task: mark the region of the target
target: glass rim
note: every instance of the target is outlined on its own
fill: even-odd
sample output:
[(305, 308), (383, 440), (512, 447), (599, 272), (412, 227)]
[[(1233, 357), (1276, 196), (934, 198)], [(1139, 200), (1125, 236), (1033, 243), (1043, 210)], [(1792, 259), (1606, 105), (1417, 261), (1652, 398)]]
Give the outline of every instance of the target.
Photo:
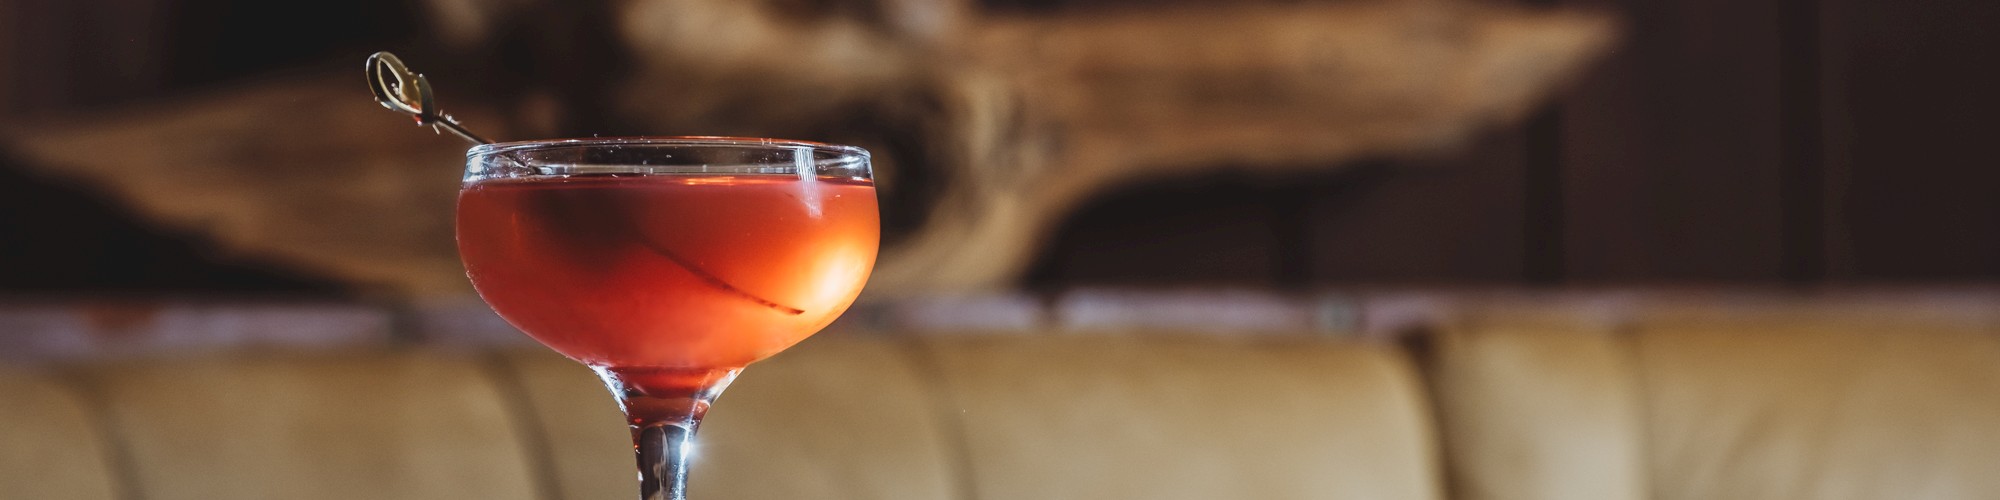
[(809, 149), (813, 151), (831, 153), (844, 157), (857, 157), (868, 160), (870, 153), (859, 147), (801, 140), (724, 136), (622, 136), (617, 137), (568, 138), (499, 142), (478, 145), (466, 150), (467, 159), (507, 153), (613, 146), (701, 146), (788, 149)]

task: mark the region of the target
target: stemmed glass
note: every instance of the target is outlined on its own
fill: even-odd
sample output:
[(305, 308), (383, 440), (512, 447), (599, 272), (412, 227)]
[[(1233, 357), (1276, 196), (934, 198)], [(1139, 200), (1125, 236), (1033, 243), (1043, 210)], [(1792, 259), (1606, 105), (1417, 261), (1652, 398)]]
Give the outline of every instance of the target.
[(787, 348), (828, 325), (854, 301), (873, 266), (879, 238), (878, 211), (867, 152), (859, 148), (797, 141), (703, 137), (649, 137), (519, 142), (480, 145), (470, 150), (457, 207), (457, 247), (477, 293), (503, 318), (547, 346), (596, 370), (616, 397), (632, 431), (644, 500), (684, 500), (691, 439), (709, 406), (744, 367)]

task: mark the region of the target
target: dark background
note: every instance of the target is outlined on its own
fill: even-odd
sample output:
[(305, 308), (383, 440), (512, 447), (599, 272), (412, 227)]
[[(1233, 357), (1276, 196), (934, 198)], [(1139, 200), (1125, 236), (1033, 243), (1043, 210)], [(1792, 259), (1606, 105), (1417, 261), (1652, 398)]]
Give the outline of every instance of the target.
[[(1337, 172), (1276, 179), (1218, 175), (1127, 187), (1086, 205), (1048, 244), (1023, 285), (1048, 291), (1083, 285), (1195, 286), (1218, 285), (1298, 289), (1360, 285), (1852, 285), (1990, 283), (2000, 279), (2000, 165), (1987, 150), (2000, 127), (2000, 74), (1992, 48), (2000, 46), (2000, 3), (1972, 0), (1906, 2), (1847, 0), (1619, 0), (1534, 3), (1601, 6), (1623, 15), (1627, 35), (1618, 49), (1524, 124), (1490, 131), (1469, 148), (1432, 158), (1365, 161)], [(241, 0), (0, 0), (0, 118), (102, 109), (348, 59), (358, 68), (360, 54), (415, 45), (420, 8), (407, 0), (272, 2)], [(0, 143), (0, 293), (137, 293), (278, 292), (336, 295), (351, 293), (330, 280), (221, 256), (206, 240), (149, 226), (119, 203), (88, 190), (28, 174)], [(1132, 1), (988, 0), (983, 8), (1000, 13), (1137, 7)]]

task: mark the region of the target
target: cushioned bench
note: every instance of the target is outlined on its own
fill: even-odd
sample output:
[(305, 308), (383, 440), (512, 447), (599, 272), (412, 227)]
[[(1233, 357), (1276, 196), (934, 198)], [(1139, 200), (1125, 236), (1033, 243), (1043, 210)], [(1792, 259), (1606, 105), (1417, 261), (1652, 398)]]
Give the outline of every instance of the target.
[[(1267, 337), (829, 334), (748, 370), (720, 401), (704, 430), (692, 494), (698, 499), (824, 498), (863, 499), (1689, 499), (2000, 499), (2000, 331), (1988, 318), (1934, 318), (1921, 311), (1717, 314), (1668, 308), (1615, 319), (1528, 307), (1493, 307), (1426, 325), (1410, 342)], [(629, 442), (613, 404), (588, 370), (539, 349), (404, 348), (326, 353), (250, 353), (0, 368), (0, 499), (576, 499), (633, 497)]]

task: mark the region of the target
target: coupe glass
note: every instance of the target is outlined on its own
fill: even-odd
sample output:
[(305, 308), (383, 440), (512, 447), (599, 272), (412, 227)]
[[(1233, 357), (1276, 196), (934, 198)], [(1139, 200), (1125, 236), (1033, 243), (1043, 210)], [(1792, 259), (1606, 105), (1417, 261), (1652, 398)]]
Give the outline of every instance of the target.
[(769, 357), (827, 326), (853, 302), (871, 271), (879, 239), (878, 211), (867, 152), (859, 148), (796, 141), (699, 137), (658, 137), (518, 142), (483, 145), (471, 149), (457, 206), (457, 240), (466, 271), (478, 293), (502, 318), (545, 345), (594, 369), (610, 388), (628, 419), (634, 440), (644, 500), (685, 499), (689, 445), (709, 405), (745, 366)]

